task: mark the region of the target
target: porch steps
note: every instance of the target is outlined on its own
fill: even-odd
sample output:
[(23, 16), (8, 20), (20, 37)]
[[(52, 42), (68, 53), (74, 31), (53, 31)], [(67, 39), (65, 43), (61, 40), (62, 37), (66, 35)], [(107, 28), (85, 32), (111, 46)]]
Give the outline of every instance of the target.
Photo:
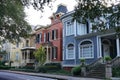
[(87, 77), (96, 78), (105, 78), (105, 64), (97, 64), (97, 65), (91, 68), (87, 73)]

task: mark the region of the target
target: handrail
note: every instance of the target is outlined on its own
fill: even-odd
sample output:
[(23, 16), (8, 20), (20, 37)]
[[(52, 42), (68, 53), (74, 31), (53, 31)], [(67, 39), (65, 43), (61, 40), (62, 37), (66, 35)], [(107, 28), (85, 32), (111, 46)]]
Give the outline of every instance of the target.
[(102, 63), (102, 58), (99, 58), (93, 62), (92, 63), (87, 65), (89, 69), (95, 66), (100, 63)]
[(115, 57), (117, 58), (112, 59), (110, 63), (112, 66), (113, 67), (118, 66), (120, 63), (120, 57)]

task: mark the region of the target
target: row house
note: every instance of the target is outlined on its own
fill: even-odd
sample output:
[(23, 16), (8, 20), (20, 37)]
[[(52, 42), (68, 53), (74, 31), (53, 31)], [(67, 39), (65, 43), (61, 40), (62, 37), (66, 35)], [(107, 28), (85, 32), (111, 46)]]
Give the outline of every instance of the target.
[(34, 52), (36, 50), (35, 45), (35, 34), (36, 33), (32, 32), (29, 37), (30, 38), (25, 38), (23, 41), (23, 47), (21, 49), (21, 55), (22, 61), (21, 62), (21, 66), (27, 66), (25, 65), (29, 66), (33, 66), (35, 61)]
[(14, 42), (12, 43), (6, 40), (5, 43), (2, 44), (2, 51), (6, 51), (7, 54), (6, 55), (4, 60), (6, 64), (6, 65), (10, 65), (16, 67), (21, 66), (22, 59), (21, 50), (22, 46), (23, 48), (23, 41), (22, 40), (18, 42)]
[(89, 64), (107, 56), (109, 56), (113, 59), (120, 56), (120, 41), (118, 36), (116, 36), (116, 32), (108, 26), (105, 27), (109, 28), (108, 30), (104, 32), (92, 31), (92, 23), (89, 22), (89, 20), (86, 24), (80, 23), (79, 23), (76, 21), (72, 21), (73, 18), (72, 15), (74, 12), (74, 10), (63, 15), (61, 18), (63, 25), (63, 63), (62, 63), (64, 68), (70, 68), (80, 64), (80, 59), (84, 58), (87, 64)]
[(62, 28), (62, 23), (60, 19), (61, 15), (65, 14), (67, 11), (66, 5), (65, 7), (63, 4), (60, 4), (58, 7), (57, 11), (50, 17), (51, 23), (49, 26), (45, 27), (41, 27), (37, 29), (36, 30), (36, 48), (38, 49), (40, 46), (41, 45), (45, 48), (46, 52), (47, 58), (46, 62), (61, 62), (62, 58), (62, 30), (63, 26)]

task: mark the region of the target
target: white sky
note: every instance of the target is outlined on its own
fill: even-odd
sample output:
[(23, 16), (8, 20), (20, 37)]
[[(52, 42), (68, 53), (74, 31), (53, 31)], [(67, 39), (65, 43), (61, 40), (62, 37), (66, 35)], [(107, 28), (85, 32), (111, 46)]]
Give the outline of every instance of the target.
[[(39, 11), (33, 9), (33, 7), (28, 8), (30, 9), (26, 8), (25, 7), (25, 11), (27, 16), (26, 18), (27, 20), (30, 24), (31, 25), (35, 25), (33, 26), (38, 25), (46, 25), (51, 23), (49, 22), (51, 22), (49, 18), (52, 14), (52, 13), (56, 12), (57, 8), (58, 5), (62, 3), (63, 5), (64, 3), (67, 7), (68, 11), (72, 11), (73, 10), (75, 5), (76, 5), (76, 1), (74, 0), (57, 0), (51, 5), (53, 5), (53, 9), (51, 9), (47, 7), (45, 9), (44, 13), (42, 13)], [(42, 16), (44, 17), (41, 17)]]

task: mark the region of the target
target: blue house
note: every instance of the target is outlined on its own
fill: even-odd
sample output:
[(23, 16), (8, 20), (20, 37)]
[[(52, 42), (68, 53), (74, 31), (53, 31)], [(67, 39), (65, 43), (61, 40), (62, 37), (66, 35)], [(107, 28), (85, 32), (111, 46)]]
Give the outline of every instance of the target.
[(61, 18), (63, 25), (63, 63), (62, 63), (64, 68), (74, 67), (75, 66), (80, 65), (80, 59), (84, 58), (87, 64), (90, 64), (106, 56), (110, 56), (113, 59), (120, 56), (120, 41), (117, 35), (116, 34), (115, 30), (111, 29), (109, 26), (105, 26), (109, 29), (108, 30), (104, 32), (100, 32), (95, 30), (93, 32), (92, 27), (92, 23), (89, 22), (89, 21), (85, 24), (79, 23), (76, 21), (72, 21), (73, 18), (72, 15), (74, 12), (74, 10), (63, 15)]

